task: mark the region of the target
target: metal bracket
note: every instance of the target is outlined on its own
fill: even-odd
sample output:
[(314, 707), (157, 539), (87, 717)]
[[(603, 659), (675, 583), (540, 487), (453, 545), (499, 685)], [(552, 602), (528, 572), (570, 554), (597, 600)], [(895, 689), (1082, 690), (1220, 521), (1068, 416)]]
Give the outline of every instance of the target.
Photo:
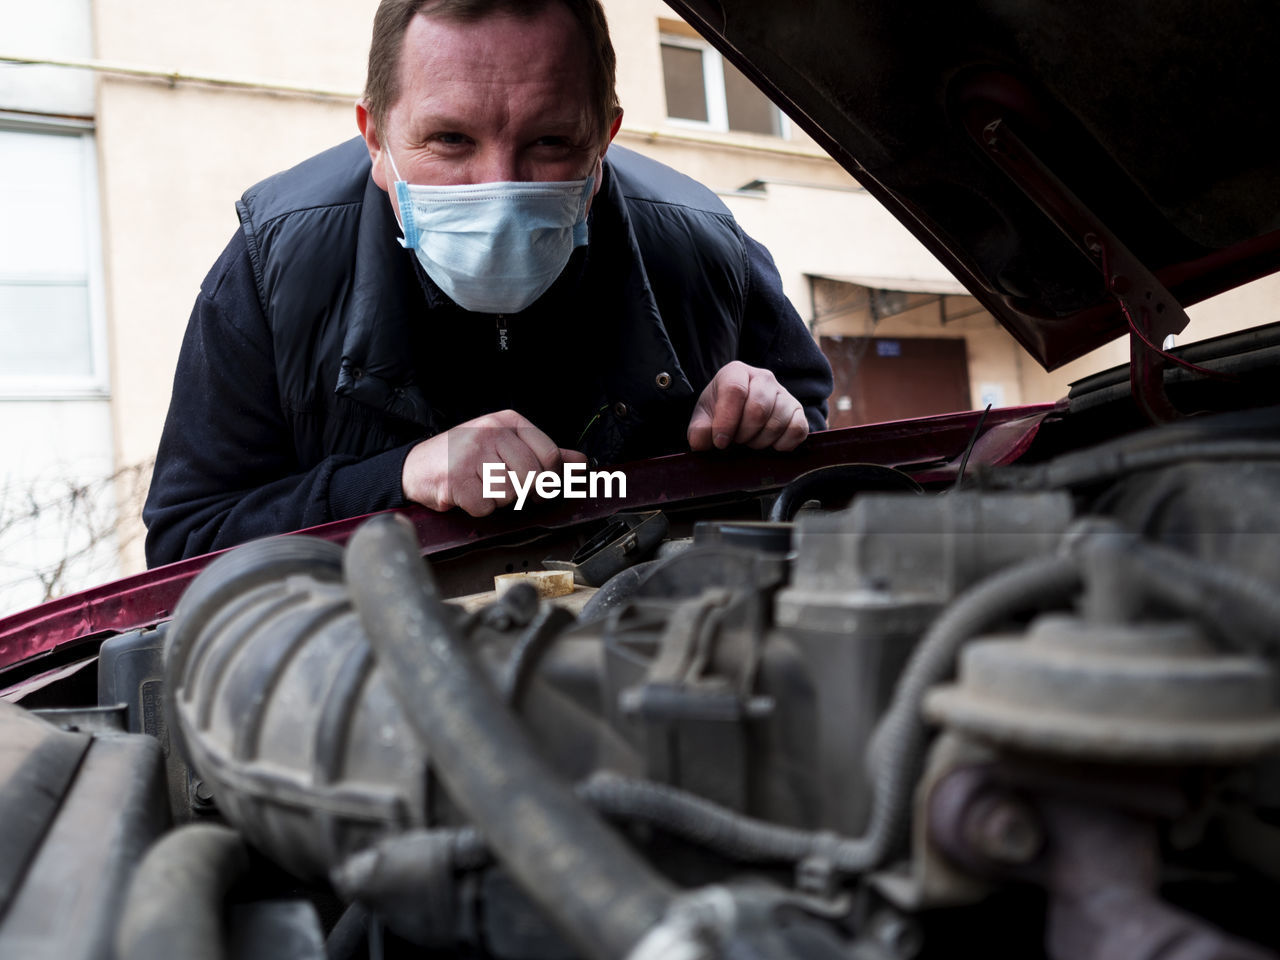
[(1155, 276), (1022, 141), (1002, 119), (994, 119), (981, 129), (981, 142), (997, 165), (1097, 268), (1106, 287), (1128, 320), (1130, 331), (1130, 380), (1133, 397), (1145, 414), (1154, 423), (1168, 422), (1182, 417), (1166, 395), (1163, 375), (1165, 362), (1159, 347), (1166, 337), (1180, 333), (1190, 322), (1181, 304)]
[(573, 572), (575, 584), (600, 587), (615, 574), (647, 558), (665, 538), (669, 528), (667, 517), (660, 511), (620, 512), (611, 517), (608, 524), (574, 553), (570, 561), (546, 560), (542, 562), (543, 569)]
[(699, 597), (683, 600), (673, 611), (642, 681), (619, 691), (618, 708), (621, 716), (642, 727), (648, 776), (678, 786), (734, 809), (746, 809), (749, 760), (748, 723), (769, 717), (775, 708), (771, 697), (752, 695), (755, 671), (752, 657), (742, 675), (734, 678), (713, 674), (712, 661), (717, 647), (745, 628), (729, 626), (736, 606), (743, 602), (743, 595), (724, 590), (707, 590)]

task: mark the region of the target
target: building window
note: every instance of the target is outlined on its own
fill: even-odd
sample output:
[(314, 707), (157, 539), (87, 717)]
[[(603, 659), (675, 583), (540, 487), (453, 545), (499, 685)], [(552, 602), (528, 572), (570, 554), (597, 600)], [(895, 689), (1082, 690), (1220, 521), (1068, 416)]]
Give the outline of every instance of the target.
[(781, 137), (790, 136), (787, 118), (740, 71), (724, 60), (720, 53), (701, 39), (664, 32), (660, 38), (668, 117), (680, 123), (699, 126), (718, 131), (739, 131)]
[(91, 129), (7, 123), (0, 117), (0, 244), (0, 382), (0, 397), (102, 396), (106, 393), (105, 333), (100, 300), (100, 248), (93, 141)]

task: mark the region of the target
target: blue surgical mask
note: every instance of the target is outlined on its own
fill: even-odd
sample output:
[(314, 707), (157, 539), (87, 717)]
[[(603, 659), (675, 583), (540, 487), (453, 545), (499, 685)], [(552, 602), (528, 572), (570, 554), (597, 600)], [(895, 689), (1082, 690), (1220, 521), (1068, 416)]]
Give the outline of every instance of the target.
[(526, 308), (550, 288), (565, 267), (574, 249), (587, 243), (586, 211), (595, 178), (565, 182), (498, 182), (468, 185), (436, 186), (409, 184), (401, 177), (391, 157), (403, 233), (402, 246), (414, 250), (425, 271), (446, 295), (465, 310), (488, 313), (516, 313)]

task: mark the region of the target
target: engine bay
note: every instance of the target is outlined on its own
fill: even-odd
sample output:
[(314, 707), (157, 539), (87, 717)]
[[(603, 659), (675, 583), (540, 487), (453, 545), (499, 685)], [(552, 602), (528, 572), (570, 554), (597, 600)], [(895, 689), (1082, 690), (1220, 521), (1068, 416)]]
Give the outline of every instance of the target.
[[(1272, 958), (1280, 942), (1267, 913), (1280, 872), (1280, 705), (1275, 694), (1280, 554), (1280, 413), (1274, 408), (1193, 418), (1027, 464), (979, 468), (945, 489), (924, 489), (903, 472), (872, 464), (839, 464), (806, 474), (759, 504), (764, 520), (706, 520), (679, 534), (660, 510), (618, 515), (553, 567), (596, 589), (571, 611), (522, 584), (483, 604), (446, 602), (409, 524), (391, 514), (368, 519), (345, 547), (300, 535), (260, 541), (227, 552), (196, 578), (167, 624), (106, 638), (97, 654), (95, 702), (76, 702), (85, 677), (45, 688), (42, 708), (3, 704), (5, 857), (0, 952), (12, 956), (391, 957), (852, 957), (1215, 958)], [(76, 903), (84, 923), (51, 926), (55, 903)]]

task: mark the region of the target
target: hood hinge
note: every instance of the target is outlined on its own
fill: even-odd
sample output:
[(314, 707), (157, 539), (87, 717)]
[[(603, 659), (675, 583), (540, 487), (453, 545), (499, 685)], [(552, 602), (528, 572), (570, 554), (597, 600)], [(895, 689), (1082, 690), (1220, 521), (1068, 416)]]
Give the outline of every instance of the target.
[(1166, 337), (1183, 332), (1190, 320), (1181, 304), (1144, 264), (1089, 210), (1000, 118), (983, 126), (980, 141), (999, 168), (1064, 234), (1098, 269), (1107, 289), (1126, 318), (1130, 333), (1130, 380), (1133, 397), (1146, 416), (1154, 423), (1170, 422), (1183, 416), (1168, 398), (1163, 377), (1167, 356), (1160, 347)]

